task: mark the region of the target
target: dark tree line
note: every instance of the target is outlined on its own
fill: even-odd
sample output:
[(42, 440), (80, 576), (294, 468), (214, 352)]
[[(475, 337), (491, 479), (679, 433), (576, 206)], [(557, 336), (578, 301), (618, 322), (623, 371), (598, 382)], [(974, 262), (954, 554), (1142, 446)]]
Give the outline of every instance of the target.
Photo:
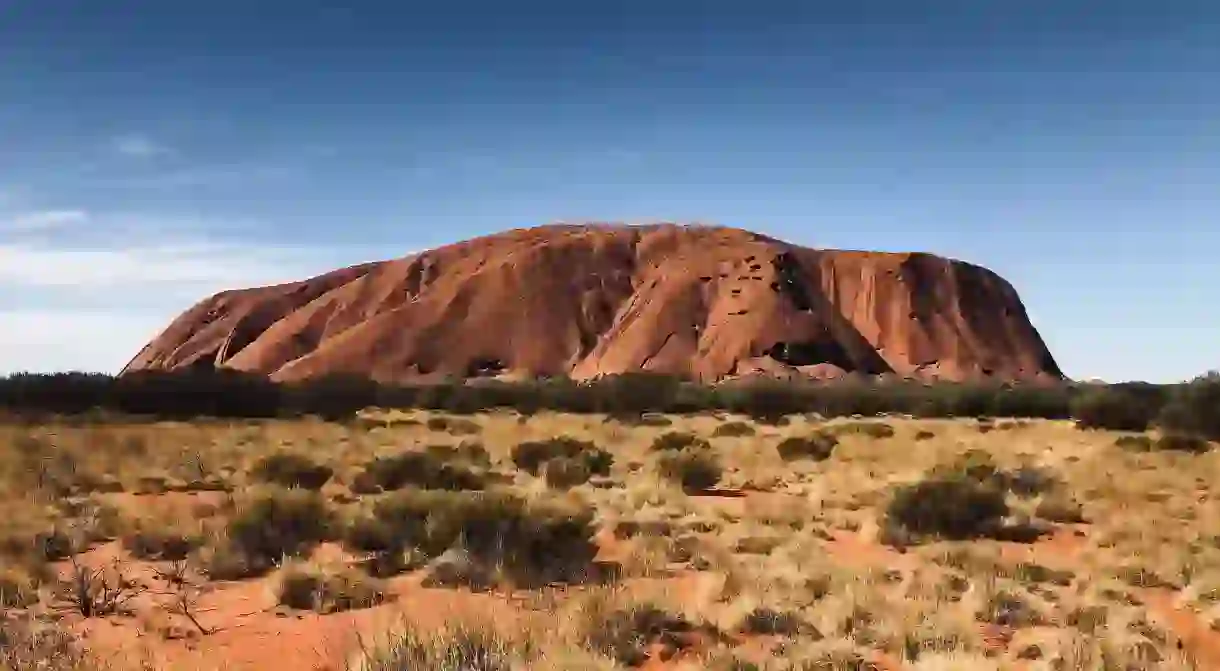
[(507, 407), (525, 413), (550, 411), (636, 415), (649, 412), (685, 413), (718, 410), (740, 413), (768, 422), (788, 414), (817, 413), (827, 416), (906, 414), (922, 417), (1005, 417), (1075, 419), (1084, 427), (1139, 431), (1155, 424), (1220, 439), (1220, 375), (1212, 373), (1182, 386), (1129, 383), (1113, 385), (883, 382), (877, 381), (796, 382), (762, 381), (705, 386), (658, 374), (638, 373), (618, 375), (582, 383), (564, 379), (530, 381), (386, 385), (358, 376), (335, 375), (291, 383), (275, 383), (260, 375), (222, 369), (184, 372), (142, 372), (119, 377), (88, 373), (18, 374), (0, 378), (0, 407), (10, 414), (24, 416), (112, 413), (169, 419), (294, 417), (312, 415), (339, 421), (366, 407), (433, 409), (462, 414)]

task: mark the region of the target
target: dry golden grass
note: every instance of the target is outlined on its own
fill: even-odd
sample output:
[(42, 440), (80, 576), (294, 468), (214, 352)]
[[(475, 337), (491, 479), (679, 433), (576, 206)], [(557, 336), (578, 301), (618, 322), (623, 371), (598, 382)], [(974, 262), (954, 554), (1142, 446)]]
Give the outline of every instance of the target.
[[(354, 492), (353, 483), (372, 460), (405, 452), (480, 444), (491, 460), (475, 467), (489, 490), (510, 492), (535, 506), (592, 511), (601, 562), (617, 566), (609, 583), (520, 592), (494, 583), (504, 567), (489, 566), (491, 600), (533, 603), (512, 619), (420, 628), (409, 621), (371, 638), (343, 664), (366, 669), (405, 668), (403, 658), (452, 670), (482, 653), (486, 668), (613, 669), (663, 657), (668, 668), (862, 668), (967, 669), (1218, 668), (1220, 624), (1220, 511), (1212, 483), (1220, 482), (1220, 453), (1134, 452), (1115, 444), (1116, 433), (1078, 431), (1068, 422), (921, 421), (897, 418), (829, 421), (798, 416), (776, 426), (713, 413), (627, 422), (594, 415), (487, 413), (461, 418), (426, 412), (370, 411), (361, 420), (339, 425), (315, 420), (143, 424), (62, 422), (36, 426), (0, 425), (0, 605), (10, 618), (0, 628), (30, 646), (15, 617), (48, 627), (70, 554), (116, 556), (142, 574), (164, 575), (176, 560), (201, 570), (222, 562), (232, 524), (261, 492), (283, 491), (257, 469), (269, 455), (294, 454), (334, 472), (316, 495), (329, 511), (327, 525), (292, 531), (302, 538), (257, 539), (301, 555), (282, 567), (260, 566), (234, 584), (213, 580), (209, 594), (239, 593), (252, 580), (295, 605), (327, 612), (308, 618), (350, 617), (349, 611), (410, 609), (439, 592), (418, 586), (432, 559), (408, 543), (381, 554), (349, 548), (347, 529), (389, 495)], [(1031, 542), (926, 539), (902, 551), (888, 546), (885, 510), (894, 492), (974, 449), (987, 453), (1001, 470), (1049, 478), (1060, 484), (1022, 496), (1008, 493), (1009, 524), (1045, 532)], [(609, 473), (569, 487), (516, 469), (510, 455), (517, 444), (562, 436), (591, 442), (615, 457)], [(659, 476), (655, 439), (674, 431), (701, 438), (725, 469), (718, 485), (707, 491), (687, 491)], [(776, 448), (783, 440), (830, 433), (839, 439), (828, 457), (783, 460)], [(250, 644), (231, 632), (160, 642), (170, 660), (223, 638), (213, 653)], [(143, 608), (171, 612), (180, 630), (184, 616), (163, 593)], [(225, 630), (224, 605), (202, 608), (208, 629)], [(70, 617), (60, 622), (65, 632), (81, 632), (95, 625)], [(301, 620), (268, 617), (267, 632)], [(268, 529), (284, 523), (278, 513), (265, 513)], [(368, 545), (377, 541), (375, 525), (361, 530)]]

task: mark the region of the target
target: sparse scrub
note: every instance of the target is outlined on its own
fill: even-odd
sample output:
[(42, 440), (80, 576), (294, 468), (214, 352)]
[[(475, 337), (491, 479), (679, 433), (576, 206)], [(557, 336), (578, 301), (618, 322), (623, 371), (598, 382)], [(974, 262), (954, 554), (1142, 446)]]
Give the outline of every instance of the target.
[(651, 649), (658, 646), (663, 650), (662, 656), (667, 657), (687, 646), (687, 635), (697, 628), (685, 618), (651, 602), (614, 603), (613, 598), (595, 597), (587, 599), (579, 612), (578, 635), (582, 644), (593, 652), (629, 667), (640, 666), (646, 659)]
[(1180, 452), (1190, 454), (1203, 454), (1211, 450), (1212, 446), (1208, 439), (1195, 435), (1170, 433), (1162, 436), (1155, 442), (1155, 450), (1160, 451)]
[(547, 440), (522, 442), (513, 448), (511, 456), (513, 463), (521, 470), (537, 476), (548, 461), (559, 459), (568, 459), (583, 462), (591, 475), (609, 476), (614, 456), (589, 441), (584, 441), (565, 436)]
[(239, 578), (265, 573), (285, 558), (305, 556), (321, 542), (330, 538), (334, 530), (334, 517), (325, 500), (316, 493), (306, 490), (274, 490), (257, 494), (239, 505), (234, 515), (228, 521), (221, 535), (214, 539), (207, 555), (209, 574), (216, 579)]
[(326, 465), (318, 463), (309, 456), (294, 452), (277, 452), (263, 457), (254, 464), (250, 471), (250, 477), (256, 481), (291, 488), (298, 488), (312, 490), (320, 490), (333, 476), (333, 469)]
[(816, 432), (803, 437), (790, 437), (780, 442), (776, 447), (777, 452), (784, 461), (804, 460), (821, 461), (829, 459), (839, 442), (835, 436), (825, 432)]
[(348, 529), (346, 540), (353, 549), (382, 552), (411, 548), (430, 558), (459, 546), (484, 567), (496, 567), (509, 582), (528, 584), (553, 580), (580, 580), (586, 577), (597, 549), (592, 540), (595, 530), (591, 511), (565, 503), (545, 501), (528, 501), (503, 492), (448, 492), (405, 489), (375, 503), (370, 514)]
[(276, 578), (276, 595), (280, 604), (299, 610), (310, 610), (325, 614), (372, 607), (385, 601), (385, 590), (379, 581), (354, 569), (345, 567), (325, 567), (312, 562), (292, 561), (281, 568)]
[(716, 485), (723, 476), (723, 468), (718, 458), (709, 451), (683, 450), (675, 452), (662, 453), (657, 460), (658, 473), (664, 478), (678, 485), (688, 493), (707, 491)]
[(886, 510), (886, 520), (902, 530), (921, 536), (931, 536), (952, 539), (964, 539), (990, 535), (997, 531), (1008, 511), (1003, 491), (994, 485), (963, 474), (957, 476), (945, 474), (901, 487), (895, 492)]
[(566, 489), (584, 484), (590, 480), (591, 473), (586, 462), (581, 460), (568, 458), (551, 459), (544, 465), (544, 478), (547, 486), (557, 489)]
[(353, 480), (350, 488), (357, 493), (374, 493), (412, 487), (446, 490), (478, 490), (486, 487), (486, 477), (483, 472), (448, 456), (440, 456), (436, 450), (426, 451), (406, 451), (395, 455), (378, 457), (366, 464), (364, 468)]
[(669, 452), (676, 452), (684, 450), (707, 450), (712, 447), (708, 441), (693, 434), (680, 432), (667, 432), (655, 438), (650, 447), (651, 451), (660, 453)]

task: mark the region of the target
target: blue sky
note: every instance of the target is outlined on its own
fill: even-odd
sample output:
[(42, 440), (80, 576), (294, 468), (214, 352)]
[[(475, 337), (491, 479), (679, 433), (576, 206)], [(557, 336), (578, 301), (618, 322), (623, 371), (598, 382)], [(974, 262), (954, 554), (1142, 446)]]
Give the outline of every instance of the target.
[(286, 0), (130, 3), (77, 0), (0, 0), (0, 371), (78, 369), (115, 371), (173, 316), (205, 294), (224, 288), (298, 278), (350, 263), (385, 258), (496, 230), (561, 220), (694, 221), (740, 226), (812, 246), (936, 252), (989, 266), (1013, 282), (1064, 370), (1071, 376), (1172, 381), (1220, 366), (1217, 251), (1220, 239), (1220, 5), (1207, 1), (1110, 2), (860, 0), (849, 4), (811, 1), (420, 2), (354, 1), (332, 10)]

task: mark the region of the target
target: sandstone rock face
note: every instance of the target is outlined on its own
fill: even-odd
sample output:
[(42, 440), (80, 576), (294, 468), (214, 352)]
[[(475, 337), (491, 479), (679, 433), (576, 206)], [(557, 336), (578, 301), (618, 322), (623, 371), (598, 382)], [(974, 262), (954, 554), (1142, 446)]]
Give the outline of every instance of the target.
[(955, 380), (1062, 378), (1061, 373), (1012, 286), (985, 268), (921, 253), (897, 254), (803, 248), (743, 230), (715, 227), (591, 225), (551, 225), (476, 238), (396, 260), (354, 266), (295, 283), (223, 292), (205, 299), (178, 317), (125, 367), (124, 371), (225, 367), (265, 373), (277, 380), (296, 380), (327, 373), (358, 373), (386, 382), (445, 378), (569, 376), (578, 379), (641, 370), (678, 374), (709, 382), (749, 375), (826, 378), (855, 374)]

